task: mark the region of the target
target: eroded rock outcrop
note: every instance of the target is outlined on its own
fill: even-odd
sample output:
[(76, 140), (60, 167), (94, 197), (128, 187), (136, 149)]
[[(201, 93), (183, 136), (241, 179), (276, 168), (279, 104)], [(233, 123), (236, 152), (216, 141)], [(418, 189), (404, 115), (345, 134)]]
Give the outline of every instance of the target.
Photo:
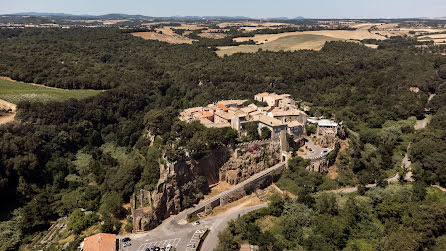
[(278, 150), (279, 146), (274, 144), (269, 144), (261, 146), (254, 146), (247, 149), (242, 149), (238, 150), (239, 152), (230, 158), (228, 162), (226, 162), (220, 170), (220, 181), (224, 181), (232, 185), (237, 184), (245, 180), (251, 176), (268, 168), (280, 162), (280, 154)]
[(324, 158), (319, 160), (313, 161), (311, 162), (309, 166), (307, 166), (307, 170), (321, 173), (328, 169), (329, 165), (329, 163), (327, 159)]
[[(219, 170), (230, 157), (233, 152), (227, 148), (220, 148), (209, 152), (201, 159), (197, 161), (188, 159), (178, 161), (174, 163), (168, 163), (165, 165), (160, 165), (160, 178), (157, 185), (157, 190), (150, 193), (143, 193), (148, 195), (148, 201), (146, 205), (135, 205), (138, 203), (132, 202), (132, 212), (133, 216), (134, 232), (141, 231), (146, 231), (152, 229), (157, 226), (166, 218), (173, 214), (177, 214), (184, 209), (184, 200), (189, 196), (188, 191), (184, 191), (184, 187), (194, 186), (198, 177), (202, 176), (206, 178), (206, 186), (218, 182), (219, 178)], [(201, 191), (193, 191), (194, 195)], [(139, 201), (145, 201), (142, 197)], [(134, 202), (135, 197), (131, 198)]]

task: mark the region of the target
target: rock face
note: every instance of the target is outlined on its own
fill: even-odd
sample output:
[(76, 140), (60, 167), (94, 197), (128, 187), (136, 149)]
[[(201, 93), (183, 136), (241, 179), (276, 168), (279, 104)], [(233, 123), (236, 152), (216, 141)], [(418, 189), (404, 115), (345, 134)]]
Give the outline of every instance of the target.
[(328, 169), (329, 165), (328, 164), (328, 160), (325, 159), (325, 158), (316, 161), (312, 161), (308, 167), (307, 165), (307, 170), (316, 172), (320, 172), (320, 173)]
[[(209, 185), (218, 182), (219, 168), (228, 160), (232, 153), (228, 148), (220, 148), (210, 152), (198, 161), (188, 160), (183, 160), (173, 163), (169, 163), (165, 166), (160, 164), (160, 178), (157, 185), (157, 190), (149, 194), (148, 198), (144, 198), (149, 200), (149, 210), (143, 207), (137, 209), (134, 195), (132, 198), (133, 202), (131, 203), (132, 207), (133, 222), (134, 232), (145, 231), (152, 229), (159, 225), (163, 220), (173, 214), (177, 214), (183, 209), (182, 204), (184, 194), (181, 193), (181, 189), (184, 184), (194, 181), (200, 176), (204, 176)], [(145, 199), (139, 199), (142, 201)]]
[(269, 144), (264, 146), (252, 147), (245, 151), (241, 151), (236, 154), (236, 156), (231, 157), (228, 162), (226, 162), (220, 170), (220, 181), (225, 181), (232, 185), (237, 184), (245, 180), (251, 176), (268, 168), (280, 162), (280, 155), (278, 149), (278, 145)]

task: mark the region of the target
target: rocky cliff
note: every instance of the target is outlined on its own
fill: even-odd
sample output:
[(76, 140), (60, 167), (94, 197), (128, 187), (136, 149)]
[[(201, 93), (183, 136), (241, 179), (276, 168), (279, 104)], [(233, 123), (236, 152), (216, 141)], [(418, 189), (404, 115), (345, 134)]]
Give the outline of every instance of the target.
[[(152, 229), (158, 225), (166, 218), (181, 211), (201, 195), (200, 187), (204, 185), (207, 188), (209, 184), (213, 184), (219, 181), (219, 170), (230, 157), (233, 152), (227, 148), (220, 148), (209, 152), (201, 159), (197, 161), (188, 159), (166, 164), (167, 165), (160, 165), (160, 178), (157, 185), (157, 190), (149, 194), (148, 198), (150, 206), (150, 210), (142, 208), (136, 209), (136, 205), (132, 208), (134, 220), (134, 231), (143, 231)], [(200, 181), (199, 177), (205, 177), (206, 184), (198, 184)]]
[(237, 184), (245, 180), (251, 176), (268, 168), (280, 162), (280, 155), (278, 149), (278, 145), (271, 144), (267, 144), (267, 145), (251, 147), (245, 150), (240, 150), (226, 162), (220, 170), (220, 181), (225, 181), (232, 185)]

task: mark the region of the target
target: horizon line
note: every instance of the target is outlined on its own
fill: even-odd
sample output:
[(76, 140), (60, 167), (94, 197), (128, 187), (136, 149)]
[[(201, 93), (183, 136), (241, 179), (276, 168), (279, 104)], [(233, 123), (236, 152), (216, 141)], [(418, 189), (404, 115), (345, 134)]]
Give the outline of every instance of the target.
[(342, 20), (346, 19), (351, 20), (357, 19), (361, 20), (368, 19), (387, 19), (391, 20), (398, 19), (442, 19), (446, 18), (446, 17), (436, 17), (432, 16), (420, 17), (341, 17), (306, 17), (302, 16), (290, 17), (285, 16), (267, 17), (258, 17), (242, 16), (238, 15), (234, 16), (228, 15), (183, 15), (161, 16), (153, 16), (141, 14), (112, 13), (102, 14), (76, 14), (61, 12), (40, 12), (28, 11), (26, 12), (21, 12), (0, 14), (2, 16), (30, 16), (31, 13), (35, 16), (53, 16), (57, 17), (66, 16), (89, 17), (97, 17), (111, 15), (139, 16), (153, 18), (176, 18), (174, 17), (182, 18), (189, 17), (206, 18), (210, 18), (214, 17), (216, 18), (220, 17), (229, 18), (240, 18), (260, 20), (261, 19), (286, 19), (290, 20), (301, 19), (311, 19), (315, 20), (319, 19)]

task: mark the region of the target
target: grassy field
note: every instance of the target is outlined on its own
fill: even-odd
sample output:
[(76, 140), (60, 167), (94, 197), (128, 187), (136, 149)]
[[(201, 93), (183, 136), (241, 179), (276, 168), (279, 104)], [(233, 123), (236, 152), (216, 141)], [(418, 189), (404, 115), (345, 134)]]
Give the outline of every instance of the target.
[(193, 40), (189, 38), (175, 34), (165, 34), (168, 32), (161, 34), (160, 34), (156, 32), (137, 32), (133, 33), (130, 33), (134, 36), (140, 37), (147, 40), (157, 40), (174, 44), (192, 44)]
[(301, 35), (297, 35), (287, 36), (281, 37), (272, 41), (261, 44), (255, 45), (245, 45), (237, 46), (219, 47), (217, 54), (220, 56), (227, 55), (231, 55), (238, 52), (249, 53), (257, 52), (259, 49), (273, 51), (279, 51), (281, 50), (290, 51), (306, 49), (317, 50), (321, 49), (327, 41), (335, 41), (340, 39), (322, 35), (308, 34), (303, 34)]
[(4, 79), (0, 79), (0, 98), (9, 102), (16, 104), (21, 101), (29, 101), (33, 102), (37, 101), (41, 102), (56, 101), (61, 101), (66, 100), (72, 98), (79, 99), (94, 96), (102, 91), (96, 90), (70, 90), (51, 88), (40, 86), (24, 83), (12, 81)]

